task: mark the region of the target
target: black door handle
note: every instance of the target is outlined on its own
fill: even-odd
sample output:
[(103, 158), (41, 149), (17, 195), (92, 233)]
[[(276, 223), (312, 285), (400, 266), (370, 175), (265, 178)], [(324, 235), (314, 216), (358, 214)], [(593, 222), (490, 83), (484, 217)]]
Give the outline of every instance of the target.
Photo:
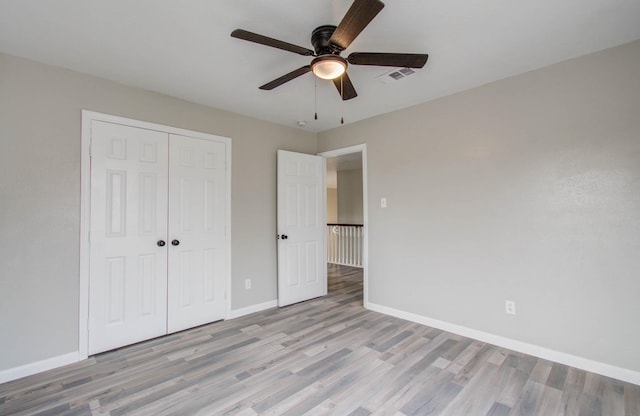
[(174, 246), (178, 246), (180, 243), (180, 241), (176, 239), (175, 239), (171, 241), (171, 244)]
[(162, 247), (166, 245), (164, 244), (166, 244), (164, 240), (158, 240), (157, 242), (157, 246)]
[(288, 236), (284, 234), (281, 236), (281, 239), (285, 240), (283, 239), (288, 239)]

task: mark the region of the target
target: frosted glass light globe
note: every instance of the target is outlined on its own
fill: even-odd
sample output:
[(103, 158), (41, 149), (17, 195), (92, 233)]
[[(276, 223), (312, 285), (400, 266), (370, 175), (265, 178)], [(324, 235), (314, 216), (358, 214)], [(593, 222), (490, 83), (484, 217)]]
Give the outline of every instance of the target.
[(324, 79), (334, 79), (341, 76), (346, 71), (347, 63), (345, 59), (336, 55), (322, 55), (312, 60), (311, 66), (313, 73), (318, 77)]

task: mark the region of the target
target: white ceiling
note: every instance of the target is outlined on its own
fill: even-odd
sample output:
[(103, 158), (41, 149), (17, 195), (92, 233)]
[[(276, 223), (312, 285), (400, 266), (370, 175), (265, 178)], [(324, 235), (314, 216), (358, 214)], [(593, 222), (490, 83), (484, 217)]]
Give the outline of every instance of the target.
[(315, 27), (325, 24), (338, 24), (353, 0), (89, 0), (1, 0), (0, 5), (0, 51), (46, 63), (76, 70), (218, 108), (293, 127), (300, 120), (306, 120), (305, 130), (317, 132), (340, 126), (341, 113), (347, 123), (406, 107), (605, 48), (640, 39), (640, 0), (537, 0), (533, 1), (487, 0), (386, 0), (386, 6), (345, 52), (397, 52), (428, 53), (430, 57), (426, 67), (410, 77), (384, 85), (376, 78), (391, 68), (350, 66), (349, 73), (359, 95), (342, 106), (337, 91), (330, 81), (318, 80), (317, 91), (318, 120), (314, 120), (314, 76), (307, 74), (271, 91), (258, 90), (259, 86), (310, 62), (310, 58), (229, 37), (232, 29), (241, 28), (310, 48), (310, 34)]

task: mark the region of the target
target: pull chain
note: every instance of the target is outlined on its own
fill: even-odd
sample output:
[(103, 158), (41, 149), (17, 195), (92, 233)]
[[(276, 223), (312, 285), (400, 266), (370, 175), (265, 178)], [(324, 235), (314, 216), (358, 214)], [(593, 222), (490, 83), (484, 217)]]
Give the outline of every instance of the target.
[(341, 83), (341, 124), (344, 124), (344, 94), (343, 85), (344, 73), (341, 77), (340, 81)]
[(314, 96), (315, 110), (314, 119), (316, 120), (318, 119), (317, 108), (317, 78), (318, 77), (314, 76)]

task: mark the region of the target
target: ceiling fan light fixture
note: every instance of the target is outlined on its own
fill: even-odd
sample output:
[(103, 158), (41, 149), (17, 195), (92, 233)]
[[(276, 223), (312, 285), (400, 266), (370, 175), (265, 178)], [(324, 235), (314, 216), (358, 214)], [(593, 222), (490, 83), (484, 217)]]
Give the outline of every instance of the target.
[(330, 80), (340, 77), (346, 71), (347, 65), (347, 61), (343, 58), (337, 55), (330, 55), (321, 55), (314, 59), (311, 64), (311, 69), (316, 76), (320, 78)]

